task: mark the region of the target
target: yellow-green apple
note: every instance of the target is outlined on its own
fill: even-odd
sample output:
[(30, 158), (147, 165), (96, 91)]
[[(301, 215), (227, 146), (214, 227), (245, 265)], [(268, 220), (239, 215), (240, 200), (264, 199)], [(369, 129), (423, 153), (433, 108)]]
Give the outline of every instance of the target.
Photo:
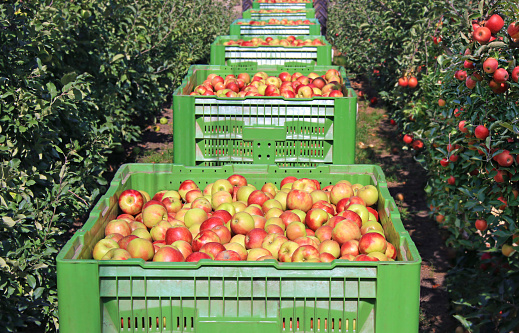
[(237, 200), (240, 201), (247, 203), (248, 201), (248, 199), (251, 193), (256, 190), (252, 185), (248, 185), (244, 186), (241, 186), (238, 190), (236, 197)]
[(314, 96), (313, 89), (310, 87), (305, 85), (301, 85), (301, 86), (296, 87), (299, 88), (296, 96), (299, 98), (311, 98)]
[(340, 77), (340, 74), (338, 70), (334, 69), (329, 69), (325, 74), (325, 79), (328, 81), (330, 81), (330, 78), (333, 77)]
[(322, 242), (326, 240), (332, 239), (332, 232), (333, 228), (331, 226), (327, 225), (324, 225), (315, 230), (315, 237), (317, 237), (320, 242)]
[(189, 209), (185, 204), (182, 209), (178, 211), (175, 215), (175, 219), (179, 220), (180, 221), (185, 223), (185, 215)]
[(206, 185), (202, 193), (203, 193), (204, 196), (209, 195), (210, 197), (213, 183), (210, 183)]
[(230, 242), (235, 242), (241, 244), (245, 249), (245, 234), (234, 234)]
[(331, 189), (330, 194), (330, 201), (331, 203), (336, 205), (340, 200), (344, 198), (348, 198), (354, 195), (351, 185), (347, 183), (343, 183), (339, 182)]
[(248, 213), (246, 212), (237, 212), (233, 217), (230, 222), (232, 232), (235, 234), (241, 234), (245, 235), (254, 228), (254, 220), (252, 216)]
[(387, 256), (383, 253), (381, 252), (375, 251), (370, 253), (367, 256), (376, 258), (380, 261), (387, 261), (389, 260)]
[(164, 205), (166, 208), (168, 213), (175, 213), (179, 211), (182, 207), (183, 206), (182, 203), (181, 199), (179, 199), (171, 197), (166, 197), (161, 201)]
[(359, 252), (362, 254), (368, 254), (375, 251), (384, 253), (387, 247), (387, 242), (384, 236), (376, 232), (372, 232), (362, 235), (359, 241)]
[(225, 191), (218, 191), (211, 195), (211, 203), (213, 210), (217, 210), (222, 208), (219, 206), (225, 203), (229, 203), (229, 204), (233, 202), (232, 196), (229, 192)]
[(104, 237), (107, 239), (112, 239), (119, 243), (119, 242), (123, 237), (124, 239), (124, 236), (118, 233), (111, 233), (113, 234), (109, 234)]
[(146, 209), (149, 206), (156, 205), (160, 205), (164, 207), (165, 209), (166, 207), (162, 201), (154, 200), (153, 199), (147, 202), (143, 205), (142, 210)]
[(224, 246), (224, 245), (219, 242), (207, 242), (209, 243), (204, 243), (199, 250), (199, 252), (205, 253), (207, 254), (214, 260), (217, 254), (221, 252), (226, 250)]
[(354, 256), (349, 254), (345, 254), (347, 255), (342, 256), (339, 258), (340, 260), (355, 261), (356, 256)]
[(302, 245), (297, 248), (292, 255), (292, 262), (319, 262), (319, 256), (320, 254), (318, 250), (314, 246), (310, 245)]
[(182, 253), (176, 248), (175, 247), (166, 245), (166, 246), (161, 247), (155, 254), (153, 258), (154, 263), (155, 262), (183, 262), (186, 260), (185, 259)]
[(248, 250), (247, 261), (255, 261), (259, 258), (263, 256), (271, 256), (272, 254), (266, 249), (259, 247), (260, 248), (255, 248)]
[(238, 201), (230, 203), (227, 202), (221, 204), (215, 209), (225, 211), (229, 213), (232, 217), (236, 212), (242, 211), (246, 206), (242, 202)]
[(266, 213), (271, 209), (273, 208), (277, 208), (281, 210), (283, 208), (280, 202), (274, 199), (269, 199), (263, 203), (262, 208), (263, 212)]
[(267, 226), (273, 224), (277, 225), (283, 229), (281, 230), (285, 230), (286, 226), (282, 219), (279, 217), (272, 217), (268, 219), (267, 220), (264, 227), (265, 228), (269, 227)]
[(274, 260), (276, 260), (274, 256), (270, 255), (266, 255), (262, 256), (256, 259), (256, 261)]
[(170, 228), (166, 231), (165, 240), (166, 244), (168, 245), (172, 244), (176, 241), (178, 240), (182, 240), (187, 242), (191, 244), (193, 238), (192, 234), (187, 227), (183, 226), (182, 226)]
[(205, 231), (201, 231), (193, 238), (192, 243), (192, 249), (195, 253), (196, 252), (200, 251), (201, 247), (205, 244), (210, 242), (214, 242), (221, 243), (220, 239), (216, 233), (214, 231), (210, 230), (203, 230)]
[(316, 230), (327, 222), (329, 218), (329, 214), (325, 211), (323, 209), (317, 208), (311, 208), (307, 213), (305, 219), (305, 223), (307, 227), (314, 231)]
[(341, 245), (340, 250), (340, 257), (347, 255), (357, 256), (360, 252), (359, 251), (359, 241), (357, 240), (349, 240)]
[(368, 211), (370, 214), (369, 216), (371, 217), (373, 214), (374, 220), (378, 221), (379, 219), (379, 215), (377, 210), (371, 207), (367, 207)]
[(397, 252), (395, 247), (392, 243), (388, 242), (387, 241), (387, 246), (386, 250), (384, 254), (389, 258), (395, 260), (397, 255)]
[(207, 259), (212, 260), (212, 259), (208, 254), (201, 252), (196, 251), (196, 252), (191, 253), (185, 260), (187, 262), (197, 262), (203, 259)]
[(294, 176), (288, 176), (284, 178), (280, 183), (280, 187), (283, 187), (285, 184), (292, 183), (298, 179)]
[(324, 253), (325, 252), (330, 254), (334, 256), (334, 258), (339, 258), (341, 254), (341, 247), (338, 242), (337, 242), (333, 240), (326, 240), (322, 242), (319, 245), (318, 249), (320, 253)]
[(282, 210), (286, 210), (287, 198), (288, 193), (286, 192), (281, 191), (277, 192), (274, 198), (274, 200), (276, 200), (281, 203), (282, 209)]
[(299, 246), (306, 245), (311, 245), (317, 248), (318, 248), (320, 242), (319, 241), (316, 237), (310, 236), (302, 236), (292, 240), (292, 241), (296, 242)]
[(354, 239), (359, 240), (361, 237), (360, 229), (357, 224), (349, 220), (342, 220), (336, 224), (332, 231), (332, 239), (336, 241), (341, 245), (346, 242)]
[[(369, 212), (366, 207), (360, 204), (353, 204), (349, 206), (347, 210), (352, 211), (358, 214), (360, 217), (363, 223), (367, 222), (369, 218)], [(343, 211), (341, 214), (344, 213)]]
[(317, 190), (317, 189), (311, 192), (310, 193), (310, 194), (312, 198), (313, 204), (318, 203), (316, 202), (323, 201), (328, 202), (329, 200), (329, 198), (327, 194), (322, 190)]
[(365, 202), (365, 206), (371, 206), (377, 203), (379, 195), (376, 187), (372, 185), (366, 185), (358, 190), (357, 195), (359, 197)]
[(232, 237), (231, 232), (227, 226), (223, 225), (220, 225), (213, 227), (211, 230), (215, 232), (219, 237), (222, 244), (228, 243), (231, 239)]
[(102, 257), (108, 252), (112, 249), (118, 249), (119, 247), (118, 243), (115, 240), (111, 239), (107, 239), (106, 238), (99, 240), (95, 245), (92, 253), (93, 257), (93, 259), (97, 260), (101, 260)]
[(307, 235), (305, 226), (302, 222), (294, 221), (287, 225), (286, 228), (285, 233), (286, 237), (290, 240), (294, 240), (299, 237), (305, 236)]
[(281, 262), (292, 262), (292, 256), (295, 251), (299, 246), (298, 244), (292, 241), (288, 240), (283, 243), (280, 248), (278, 252), (278, 260)]
[(184, 222), (186, 226), (188, 228), (194, 224), (200, 224), (206, 220), (208, 216), (207, 215), (207, 214), (203, 209), (199, 208), (192, 208), (187, 211), (184, 217)]
[(191, 233), (193, 238), (197, 236), (198, 235), (200, 231), (199, 229), (201, 225), (202, 224), (197, 223), (192, 225), (188, 228)]
[(154, 247), (151, 241), (146, 239), (141, 238), (137, 238), (130, 241), (127, 246), (126, 250), (131, 254), (132, 258), (139, 258), (148, 261), (152, 259), (155, 253)]
[(126, 260), (131, 258), (130, 254), (127, 250), (118, 248), (120, 249), (112, 249), (107, 252), (100, 260)]
[(302, 190), (292, 189), (288, 194), (286, 199), (287, 205), (287, 209), (291, 210), (296, 209), (306, 212), (310, 210), (313, 204), (312, 198), (309, 193)]
[(183, 240), (177, 240), (170, 244), (171, 245), (175, 247), (183, 254), (184, 258), (186, 258), (193, 252), (192, 249), (191, 244)]
[(141, 212), (143, 206), (145, 202), (143, 196), (139, 191), (131, 189), (127, 189), (122, 192), (119, 197), (118, 203), (121, 210), (126, 214), (135, 215)]
[(240, 255), (236, 252), (232, 250), (225, 250), (220, 252), (215, 256), (214, 260), (217, 261), (240, 261), (242, 260)]
[(264, 239), (267, 235), (267, 233), (264, 229), (260, 228), (254, 228), (246, 234), (245, 239), (245, 245), (246, 249), (258, 248), (261, 247)]
[(144, 202), (150, 201), (151, 200), (150, 196), (146, 191), (142, 190), (137, 190), (140, 192), (144, 199)]
[(186, 180), (182, 182), (178, 189), (178, 192), (184, 201), (185, 201), (186, 196), (187, 192), (188, 192), (192, 190), (199, 189), (197, 184), (192, 180)]
[(165, 220), (161, 220), (163, 221), (160, 221), (151, 228), (149, 232), (151, 236), (153, 241), (161, 240), (165, 240), (166, 233), (169, 228), (171, 228), (171, 224), (167, 221)]
[(118, 233), (122, 235), (123, 237), (131, 234), (131, 229), (129, 224), (126, 220), (122, 219), (116, 219), (108, 222), (105, 228), (105, 236), (109, 235), (110, 234)]
[(278, 258), (279, 251), (281, 247), (284, 242), (288, 241), (288, 240), (285, 236), (273, 233), (271, 234), (266, 235), (261, 245), (261, 247), (266, 249), (270, 251), (273, 257), (277, 260)]
[(212, 206), (210, 202), (206, 198), (202, 197), (201, 197), (194, 200), (191, 205), (191, 208), (199, 208), (203, 209), (206, 213), (210, 213), (212, 210)]
[(224, 191), (227, 192), (232, 195), (233, 193), (233, 185), (226, 179), (217, 179), (213, 184), (211, 190), (211, 194), (213, 195), (218, 192), (220, 191)]
[(173, 227), (184, 226), (185, 228), (185, 223), (182, 221), (175, 219), (174, 217), (172, 220), (168, 214), (168, 221), (173, 229)]
[(363, 235), (369, 231), (372, 230), (377, 230), (383, 233), (384, 231), (382, 225), (376, 221), (372, 220), (367, 220), (361, 227), (361, 234)]
[(143, 222), (146, 226), (147, 228), (151, 229), (154, 225), (163, 220), (167, 221), (168, 217), (168, 213), (166, 208), (162, 205), (155, 204), (153, 205), (147, 206), (147, 207), (143, 209), (142, 214)]
[(132, 231), (132, 235), (134, 235), (138, 237), (138, 238), (142, 238), (147, 240), (152, 241), (152, 238), (147, 228), (145, 229), (139, 228)]
[(283, 209), (281, 208), (271, 208), (265, 213), (265, 217), (268, 221), (269, 218), (278, 217), (283, 213)]

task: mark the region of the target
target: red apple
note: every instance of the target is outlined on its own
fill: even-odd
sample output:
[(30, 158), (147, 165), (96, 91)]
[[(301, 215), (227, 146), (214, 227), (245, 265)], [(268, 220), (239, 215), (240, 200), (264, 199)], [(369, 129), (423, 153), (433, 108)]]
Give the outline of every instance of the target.
[(474, 133), (476, 137), (477, 138), (482, 140), (486, 139), (489, 135), (489, 130), (483, 125), (478, 125), (475, 129)]
[(489, 57), (483, 63), (483, 69), (485, 73), (491, 74), (495, 72), (497, 70), (498, 66), (498, 62), (495, 58)]
[(502, 68), (498, 68), (494, 73), (493, 78), (495, 82), (500, 83), (507, 81), (509, 77), (509, 74), (506, 69)]
[(359, 254), (359, 255), (355, 257), (354, 261), (381, 261), (377, 258), (373, 257), (366, 254)]
[(491, 32), (489, 28), (485, 27), (479, 27), (475, 29), (473, 33), (473, 39), (477, 41), (481, 44), (484, 44), (488, 43), (491, 37)]
[(249, 205), (253, 204), (257, 204), (261, 207), (269, 198), (265, 193), (260, 190), (253, 190), (248, 197), (247, 204)]
[(294, 209), (298, 209), (304, 212), (308, 212), (312, 207), (313, 203), (311, 195), (307, 192), (295, 189), (289, 192), (287, 196), (287, 209), (293, 210)]
[(131, 234), (131, 229), (129, 224), (126, 220), (122, 219), (117, 219), (109, 221), (105, 227), (105, 236), (116, 233), (121, 234), (123, 237)]
[(350, 210), (346, 210), (342, 212), (340, 214), (341, 218), (342, 217), (346, 220), (348, 220), (354, 222), (357, 226), (361, 227), (363, 222), (362, 219), (358, 213), (354, 211)]
[(297, 180), (297, 178), (293, 176), (288, 176), (284, 178), (280, 183), (280, 188), (282, 188), (285, 184), (292, 183)]
[(292, 241), (288, 240), (283, 243), (280, 248), (278, 254), (278, 260), (281, 262), (292, 262), (292, 258), (293, 254), (295, 251), (299, 246), (298, 244)]
[(341, 245), (340, 252), (340, 256), (351, 255), (355, 256), (359, 255), (359, 241), (357, 240), (349, 240)]
[(191, 244), (183, 240), (178, 240), (170, 244), (170, 245), (178, 249), (182, 254), (184, 258), (186, 258), (193, 252), (192, 249)]
[(187, 193), (188, 192), (192, 190), (199, 189), (197, 184), (192, 180), (185, 180), (185, 181), (181, 183), (178, 189), (178, 192), (184, 201)]
[(315, 235), (319, 240), (321, 242), (326, 241), (324, 240), (332, 239), (332, 235), (333, 227), (332, 227), (328, 225), (324, 225), (315, 230)]
[(153, 261), (158, 262), (183, 262), (186, 260), (185, 259), (182, 253), (176, 248), (172, 246), (163, 246), (156, 252), (153, 258)]
[(314, 231), (316, 230), (328, 221), (329, 217), (327, 212), (321, 209), (317, 208), (313, 208), (308, 211), (305, 218), (305, 223), (307, 227)]
[(141, 212), (144, 204), (144, 199), (142, 195), (139, 191), (131, 189), (127, 189), (122, 192), (119, 197), (118, 203), (120, 208), (124, 213), (132, 215), (136, 215)]
[(300, 246), (293, 252), (292, 257), (292, 262), (319, 262), (319, 257), (320, 253), (319, 252), (314, 246), (310, 245), (303, 245), (301, 246)]
[(347, 220), (343, 220), (338, 222), (333, 229), (332, 234), (332, 239), (336, 241), (341, 245), (346, 242), (350, 240), (357, 240), (361, 238), (361, 234), (360, 229), (357, 224), (351, 221)]
[(380, 234), (376, 232), (372, 232), (362, 235), (359, 241), (359, 252), (363, 254), (368, 254), (371, 252), (380, 252), (385, 253), (387, 246), (387, 242), (385, 238)]
[(214, 260), (217, 255), (221, 252), (226, 250), (224, 246), (219, 242), (208, 242), (203, 244), (199, 250), (199, 252), (205, 253), (207, 254)]
[(242, 259), (240, 255), (236, 252), (232, 250), (225, 250), (220, 252), (215, 256), (214, 260), (217, 261), (241, 261)]
[(300, 222), (294, 221), (296, 222), (291, 222), (286, 228), (285, 233), (286, 237), (290, 240), (294, 240), (297, 238), (308, 235), (307, 234), (305, 225), (301, 222)]
[(127, 250), (118, 248), (120, 249), (112, 249), (107, 252), (100, 260), (126, 260), (131, 258), (130, 254)]
[(165, 240), (165, 238), (167, 230), (171, 228), (171, 224), (166, 220), (161, 220), (163, 221), (160, 221), (152, 227), (149, 231), (153, 241), (161, 240)]
[(344, 198), (348, 198), (354, 195), (353, 190), (351, 186), (351, 184), (345, 183), (338, 183), (334, 186), (333, 186), (330, 192), (330, 201), (331, 203), (336, 205), (340, 200)]
[(250, 261), (257, 261), (259, 257), (260, 258), (264, 256), (271, 256), (272, 254), (266, 249), (259, 247), (261, 248), (257, 248), (251, 249), (248, 251), (247, 259), (245, 260)]
[(248, 249), (257, 248), (261, 247), (264, 239), (267, 235), (267, 233), (264, 229), (258, 228), (254, 228), (246, 234), (245, 241), (245, 247)]
[(204, 244), (211, 242), (214, 242), (221, 243), (221, 242), (218, 236), (214, 231), (210, 230), (206, 230), (199, 232), (193, 239), (192, 244), (192, 248), (194, 252), (198, 252)]
[(180, 226), (178, 227), (169, 228), (166, 232), (165, 239), (166, 244), (169, 245), (173, 243), (178, 240), (182, 240), (187, 242), (187, 243), (191, 244), (193, 239), (192, 234), (187, 227)]
[(386, 250), (384, 254), (389, 258), (395, 260), (396, 260), (397, 254), (395, 246), (389, 242), (387, 242), (387, 246)]
[(495, 14), (494, 14), (486, 21), (485, 26), (486, 27), (491, 31), (491, 33), (495, 34), (501, 30), (504, 26), (504, 20), (499, 15)]
[(212, 260), (212, 259), (208, 254), (201, 252), (193, 252), (184, 260), (187, 262), (197, 262), (203, 259), (207, 259)]

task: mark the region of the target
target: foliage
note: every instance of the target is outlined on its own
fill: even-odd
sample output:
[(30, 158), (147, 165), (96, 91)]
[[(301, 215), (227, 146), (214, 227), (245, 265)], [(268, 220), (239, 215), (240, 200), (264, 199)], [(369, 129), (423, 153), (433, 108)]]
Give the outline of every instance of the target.
[[(482, 71), (483, 63), (489, 56), (499, 60), (499, 65), (510, 73), (518, 64), (519, 53), (517, 41), (512, 40), (506, 31), (508, 25), (519, 20), (519, 7), (515, 2), (505, 1), (407, 1), (347, 1), (335, 0), (332, 4), (328, 23), (330, 38), (347, 59), (346, 67), (350, 72), (367, 77), (375, 84), (403, 135), (407, 134), (424, 143), (424, 148), (413, 148), (412, 143), (403, 148), (412, 150), (428, 175), (427, 191), (432, 214), (449, 233), (447, 244), (457, 250), (458, 256), (457, 264), (449, 275), (449, 289), (455, 316), (470, 332), (508, 332), (519, 325), (518, 307), (514, 298), (519, 286), (519, 252), (508, 253), (502, 248), (513, 245), (517, 251), (517, 217), (519, 213), (517, 160), (519, 133), (517, 122), (519, 118), (519, 84), (509, 79), (505, 93), (497, 93), (488, 86), (493, 76)], [(495, 12), (503, 17), (506, 26), (494, 36), (495, 40), (482, 46), (472, 39), (473, 23), (483, 24)], [(458, 80), (456, 72), (465, 69), (469, 78), (478, 71), (483, 79), (472, 89), (467, 88), (464, 78)], [(402, 75), (419, 77), (418, 88), (400, 87), (397, 82)], [(509, 168), (499, 165), (497, 155), (506, 150), (510, 151), (515, 160)], [(474, 132), (477, 125), (485, 125), (490, 131), (489, 137), (484, 140), (475, 139)], [(475, 219), (486, 219), (489, 228), (482, 231), (475, 229)], [(461, 120), (465, 120), (468, 133), (462, 133), (458, 127)], [(464, 68), (465, 59), (474, 62), (475, 68)], [(447, 167), (440, 164), (441, 159), (451, 159)], [(505, 174), (504, 180), (497, 178), (498, 171)], [(438, 104), (439, 99), (445, 100), (445, 107)]]
[(154, 118), (174, 88), (179, 84), (192, 63), (208, 61), (210, 44), (217, 35), (224, 34), (233, 18), (230, 8), (208, 0), (188, 1), (83, 1), (79, 2), (31, 0), (6, 3), (0, 6), (0, 134), (0, 260), (0, 317), (5, 331), (16, 332), (22, 327), (42, 327), (49, 331), (58, 329), (55, 256), (68, 237), (74, 223), (81, 222), (95, 201), (105, 189), (108, 156), (124, 142), (138, 139), (143, 125)]

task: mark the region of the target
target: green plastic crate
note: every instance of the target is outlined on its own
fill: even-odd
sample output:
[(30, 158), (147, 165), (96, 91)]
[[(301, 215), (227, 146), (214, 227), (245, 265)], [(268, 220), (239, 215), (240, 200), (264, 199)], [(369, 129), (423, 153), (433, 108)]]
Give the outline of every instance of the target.
[[(86, 223), (61, 250), (57, 257), (57, 272), (60, 333), (127, 332), (224, 332), (228, 333), (302, 332), (418, 333), (419, 318), (420, 256), (408, 233), (404, 230), (394, 201), (390, 196), (382, 170), (375, 165), (323, 166), (312, 168), (282, 168), (264, 165), (211, 167), (187, 167), (170, 164), (128, 164), (122, 166), (115, 175), (109, 189), (92, 210)], [(279, 185), (281, 180), (288, 175), (318, 179), (323, 187), (343, 179), (356, 183), (373, 184), (379, 189), (379, 204), (380, 217), (388, 240), (398, 249), (397, 262), (358, 262), (336, 261), (329, 263), (278, 263), (273, 261), (253, 262), (221, 262), (205, 260), (197, 263), (175, 263), (145, 262), (140, 259), (132, 259), (125, 261), (97, 261), (90, 258), (94, 244), (103, 237), (105, 224), (120, 213), (117, 206), (118, 196), (125, 189), (133, 188), (153, 193), (165, 189), (176, 189), (184, 179), (192, 179), (202, 186), (222, 178), (226, 178), (235, 173), (245, 176), (249, 183), (259, 186), (268, 181)]]
[(298, 3), (259, 3), (255, 1), (252, 4), (252, 8), (255, 9), (312, 9), (313, 7), (313, 2), (305, 3), (304, 2)]
[(322, 76), (331, 67), (341, 71), (342, 78), (347, 77), (342, 67), (330, 66), (283, 67), (279, 66), (250, 66), (246, 67), (226, 66), (192, 65), (182, 84), (173, 94), (173, 126), (174, 162), (186, 165), (218, 166), (230, 163), (251, 164), (275, 164), (283, 166), (314, 166), (321, 163), (354, 164), (355, 158), (355, 145), (357, 98), (355, 92), (350, 88), (345, 89), (343, 98), (285, 99), (281, 97), (218, 98), (214, 96), (190, 96), (189, 93), (211, 73), (223, 76), (248, 72), (251, 76), (259, 70), (275, 76), (284, 71), (292, 73), (298, 71), (305, 75), (314, 72)]
[(291, 35), (297, 36), (306, 35), (320, 35), (321, 28), (318, 19), (308, 19), (312, 24), (290, 25), (241, 25), (237, 22), (246, 22), (251, 20), (237, 19), (230, 25), (230, 35), (237, 36), (267, 36), (282, 35), (286, 36)]
[(302, 9), (301, 8), (302, 12), (292, 13), (285, 13), (281, 12), (271, 13), (258, 13), (256, 9), (250, 9), (242, 13), (243, 19), (264, 20), (275, 19), (280, 19), (285, 18), (289, 20), (299, 20), (299, 19), (303, 20), (308, 19), (315, 18), (315, 9), (311, 9)]
[[(318, 39), (326, 44), (322, 46), (269, 46), (247, 47), (229, 45), (227, 46), (222, 43), (232, 40), (237, 40), (236, 36), (219, 36), (211, 46), (211, 65), (234, 65), (242, 63), (254, 63), (258, 65), (284, 65), (294, 63), (298, 63), (308, 65), (313, 65), (332, 66), (332, 48), (324, 36), (317, 35), (315, 36), (306, 36), (300, 39), (305, 40), (309, 39), (311, 40)], [(244, 40), (250, 40), (255, 37), (245, 37)], [(275, 38), (283, 38), (288, 37), (276, 35)]]

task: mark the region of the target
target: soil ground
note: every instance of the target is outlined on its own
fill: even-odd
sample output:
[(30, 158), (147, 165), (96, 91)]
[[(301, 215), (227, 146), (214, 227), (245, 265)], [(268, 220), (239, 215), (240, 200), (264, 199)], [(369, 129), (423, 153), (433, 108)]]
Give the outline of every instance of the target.
[[(372, 105), (366, 100), (359, 98), (359, 112), (371, 116), (380, 118), (378, 125), (370, 137), (369, 144), (358, 142), (360, 149), (367, 150), (365, 155), (369, 156), (368, 162), (360, 162), (380, 165), (386, 174), (391, 195), (396, 198), (403, 194), (403, 200), (396, 200), (406, 229), (415, 243), (422, 258), (421, 272), (420, 311), (420, 332), (453, 332), (457, 326), (455, 321), (449, 313), (450, 309), (448, 295), (446, 289), (445, 278), (450, 266), (447, 250), (442, 239), (440, 230), (436, 222), (429, 217), (424, 188), (426, 180), (426, 173), (413, 158), (409, 151), (402, 150), (402, 146), (397, 137), (396, 128), (390, 124), (382, 105)], [(151, 126), (145, 131), (142, 142), (137, 145), (141, 151), (138, 155), (130, 154), (130, 161), (141, 162), (156, 162), (173, 160), (172, 152), (173, 148), (172, 139), (172, 110), (164, 107), (161, 117), (168, 118), (168, 124)], [(362, 91), (365, 96), (374, 96), (365, 83), (357, 81), (351, 81), (352, 87), (358, 92)], [(363, 121), (357, 123), (358, 128), (363, 127)], [(157, 154), (162, 157), (157, 159)]]

